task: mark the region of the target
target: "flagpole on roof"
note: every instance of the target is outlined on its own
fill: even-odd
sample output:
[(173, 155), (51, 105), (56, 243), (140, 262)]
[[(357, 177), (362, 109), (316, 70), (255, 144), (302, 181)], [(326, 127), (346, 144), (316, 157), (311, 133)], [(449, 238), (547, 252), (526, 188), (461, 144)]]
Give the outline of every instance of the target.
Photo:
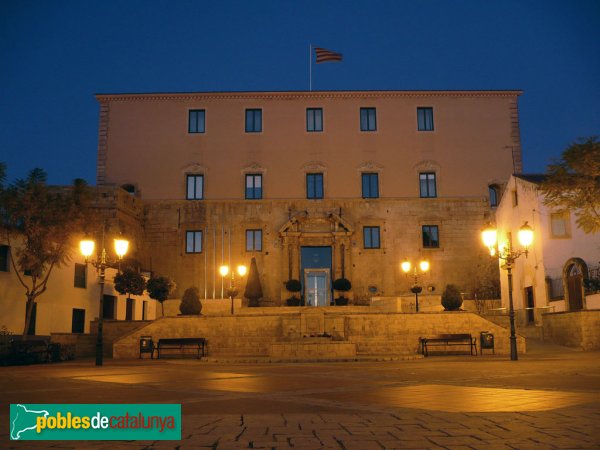
[(312, 45), (310, 42), (309, 47), (309, 91), (312, 91)]

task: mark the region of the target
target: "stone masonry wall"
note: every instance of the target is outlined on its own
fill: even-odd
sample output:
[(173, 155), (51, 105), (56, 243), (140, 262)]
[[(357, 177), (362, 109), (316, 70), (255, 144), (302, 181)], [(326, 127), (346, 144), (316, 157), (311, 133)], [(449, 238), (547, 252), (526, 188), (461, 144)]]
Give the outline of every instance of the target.
[(548, 313), (543, 315), (543, 334), (544, 340), (548, 340), (562, 345), (580, 348), (584, 350), (593, 350), (600, 349), (600, 310), (581, 310), (583, 311), (568, 312)]
[[(291, 260), (293, 278), (300, 277), (300, 256), (297, 248), (289, 249), (278, 232), (292, 216), (301, 215), (308, 230), (312, 220), (320, 224), (333, 214), (340, 215), (352, 228), (344, 252), (345, 275), (352, 283), (353, 288), (350, 297), (360, 304), (366, 304), (372, 296), (397, 296), (409, 293), (412, 280), (401, 272), (399, 263), (407, 257), (414, 262), (426, 257), (431, 264), (431, 270), (422, 280), (423, 285), (440, 294), (448, 283), (458, 284), (463, 292), (472, 292), (476, 278), (472, 264), (485, 254), (479, 238), (480, 231), (489, 217), (489, 207), (487, 198), (471, 198), (391, 199), (336, 199), (312, 200), (210, 201), (192, 202), (183, 200), (145, 201), (143, 249), (143, 267), (174, 279), (178, 290), (172, 295), (177, 298), (190, 286), (198, 287), (203, 297), (206, 288), (208, 298), (220, 297), (221, 278), (217, 270), (222, 263), (249, 265), (251, 257), (256, 258), (264, 296), (261, 304), (275, 306), (284, 304), (288, 295), (282, 285), (289, 277)], [(332, 246), (332, 279), (342, 276), (340, 237), (331, 232), (321, 230), (302, 233), (298, 240), (300, 246)], [(380, 249), (363, 249), (363, 229), (366, 225), (380, 227)], [(186, 253), (185, 243), (186, 231), (203, 231), (203, 253)], [(438, 225), (440, 244), (438, 248), (423, 248), (422, 225)], [(262, 252), (246, 252), (245, 233), (247, 229), (262, 229)], [(238, 280), (238, 288), (242, 293), (245, 280)], [(494, 263), (490, 257), (485, 262)]]
[[(304, 336), (326, 333), (333, 335), (335, 339), (356, 343), (358, 354), (366, 355), (397, 354), (416, 354), (419, 350), (419, 337), (443, 333), (470, 333), (478, 338), (481, 331), (491, 331), (495, 337), (496, 354), (509, 354), (509, 331), (490, 322), (475, 314), (467, 312), (395, 313), (370, 313), (368, 307), (336, 307), (314, 308), (277, 307), (273, 308), (247, 308), (235, 315), (189, 317), (185, 316), (161, 318), (115, 342), (113, 352), (114, 358), (138, 358), (139, 336), (151, 335), (156, 342), (159, 338), (180, 337), (204, 337), (208, 339), (208, 355), (268, 356), (271, 344), (302, 340)], [(518, 335), (518, 346), (520, 353), (525, 351), (525, 340)]]

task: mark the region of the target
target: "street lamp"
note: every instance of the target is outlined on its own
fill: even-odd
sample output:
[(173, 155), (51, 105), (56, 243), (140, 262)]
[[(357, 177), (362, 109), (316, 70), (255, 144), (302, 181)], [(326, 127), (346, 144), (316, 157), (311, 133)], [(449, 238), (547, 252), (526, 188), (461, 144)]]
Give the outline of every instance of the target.
[(412, 267), (414, 280), (411, 290), (415, 295), (415, 302), (416, 312), (420, 311), (419, 310), (418, 295), (422, 291), (422, 287), (419, 283), (419, 277), (423, 275), (430, 270), (430, 266), (429, 262), (425, 260), (421, 260), (418, 265), (419, 270), (420, 268), (420, 274), (416, 265), (413, 267), (410, 261), (407, 259), (401, 263), (401, 268), (404, 273), (408, 276)]
[[(105, 230), (103, 225), (102, 236), (102, 248), (100, 258), (96, 254), (96, 259), (92, 260), (89, 259), (94, 252), (95, 244), (94, 240), (86, 239), (80, 241), (80, 250), (85, 259), (86, 265), (89, 263), (96, 268), (99, 276), (100, 292), (99, 314), (97, 330), (96, 353), (96, 366), (103, 366), (103, 313), (104, 295), (105, 273), (106, 268), (111, 266), (111, 262), (107, 257), (105, 246)], [(117, 262), (120, 262), (128, 250), (129, 242), (124, 239), (114, 239), (115, 252), (117, 256)]]
[[(235, 271), (231, 270), (229, 266), (225, 265), (221, 265), (219, 269), (220, 274), (224, 278), (230, 273), (231, 275), (230, 280), (230, 284), (227, 294), (230, 298), (231, 302), (231, 314), (234, 315), (234, 298), (238, 293), (235, 289)], [(247, 272), (247, 267), (244, 265), (237, 265), (237, 272), (240, 277), (244, 277)]]
[(512, 270), (515, 260), (524, 253), (527, 258), (529, 248), (533, 242), (534, 235), (533, 230), (525, 221), (518, 232), (518, 240), (523, 249), (517, 250), (512, 249), (509, 242), (503, 242), (498, 245), (497, 231), (490, 223), (481, 233), (483, 243), (489, 250), (491, 256), (495, 256), (505, 263), (500, 267), (507, 270), (508, 280), (509, 306), (510, 332), (510, 342), (511, 360), (518, 360), (515, 324), (515, 317), (513, 301), (513, 291)]

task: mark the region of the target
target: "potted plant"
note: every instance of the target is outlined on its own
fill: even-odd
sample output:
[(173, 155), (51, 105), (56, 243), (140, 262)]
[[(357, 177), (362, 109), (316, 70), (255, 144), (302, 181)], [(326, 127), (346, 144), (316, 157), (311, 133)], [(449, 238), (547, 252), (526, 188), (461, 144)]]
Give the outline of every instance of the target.
[(343, 294), (351, 289), (351, 283), (348, 279), (341, 277), (343, 278), (336, 279), (333, 284), (334, 290), (340, 293), (339, 297), (335, 298), (335, 306), (344, 306), (348, 304), (348, 299)]
[(295, 279), (290, 279), (284, 283), (287, 290), (292, 293), (292, 296), (286, 300), (287, 306), (300, 306), (301, 303), (301, 299), (295, 295), (297, 293), (301, 291), (301, 284), (299, 280)]
[(441, 299), (441, 303), (445, 310), (446, 311), (458, 311), (462, 305), (463, 301), (460, 291), (457, 286), (452, 284), (448, 284), (445, 289), (442, 295)]

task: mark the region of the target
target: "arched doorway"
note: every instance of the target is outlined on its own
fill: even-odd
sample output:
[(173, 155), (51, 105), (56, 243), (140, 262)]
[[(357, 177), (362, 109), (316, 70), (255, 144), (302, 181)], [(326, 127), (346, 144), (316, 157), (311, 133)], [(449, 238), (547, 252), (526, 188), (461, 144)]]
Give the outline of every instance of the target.
[(584, 309), (584, 279), (587, 279), (588, 275), (588, 270), (586, 262), (580, 258), (570, 258), (565, 264), (563, 270), (563, 281), (565, 288), (566, 305), (569, 311), (576, 311)]

